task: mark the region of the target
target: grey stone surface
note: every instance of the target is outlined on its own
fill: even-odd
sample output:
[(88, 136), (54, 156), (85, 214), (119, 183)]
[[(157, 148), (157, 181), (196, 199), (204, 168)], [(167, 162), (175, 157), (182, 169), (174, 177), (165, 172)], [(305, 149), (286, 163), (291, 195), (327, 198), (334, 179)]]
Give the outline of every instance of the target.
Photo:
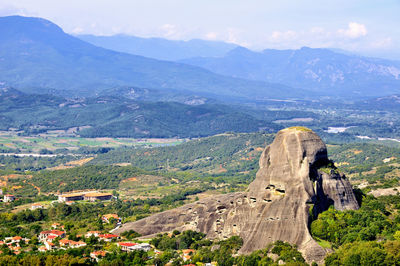
[(357, 209), (358, 205), (349, 182), (344, 176), (333, 170), (330, 174), (325, 173), (329, 163), (326, 146), (317, 134), (308, 129), (295, 127), (282, 130), (278, 133), (273, 143), (264, 150), (259, 161), (260, 168), (255, 179), (250, 185), (246, 192), (232, 193), (203, 199), (194, 203), (153, 215), (144, 219), (123, 225), (116, 233), (132, 229), (143, 235), (148, 235), (175, 230), (196, 230), (206, 233), (208, 238), (217, 239), (225, 239), (233, 235), (238, 235), (243, 238), (244, 242), (240, 252), (245, 253), (264, 248), (270, 243), (277, 240), (287, 241), (298, 246), (308, 262), (315, 261), (321, 262), (326, 254), (326, 250), (319, 246), (311, 236), (308, 229), (309, 219), (309, 207), (314, 206), (313, 210), (316, 214), (326, 209), (333, 204), (338, 210)]

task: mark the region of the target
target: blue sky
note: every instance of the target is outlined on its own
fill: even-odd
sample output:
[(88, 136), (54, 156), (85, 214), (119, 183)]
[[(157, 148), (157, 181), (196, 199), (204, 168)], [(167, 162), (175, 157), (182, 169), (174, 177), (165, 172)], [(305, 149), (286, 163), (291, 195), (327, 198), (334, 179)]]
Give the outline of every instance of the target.
[(297, 48), (304, 46), (338, 48), (368, 55), (400, 59), (400, 0), (318, 0), (282, 0), (276, 1), (262, 0), (109, 0), (2, 0), (0, 4), (0, 16), (15, 14), (42, 17), (50, 20), (61, 26), (67, 33), (82, 34), (109, 35), (120, 33), (145, 37), (161, 37), (170, 39), (187, 40), (194, 38), (232, 42), (254, 49), (276, 48), (280, 49)]

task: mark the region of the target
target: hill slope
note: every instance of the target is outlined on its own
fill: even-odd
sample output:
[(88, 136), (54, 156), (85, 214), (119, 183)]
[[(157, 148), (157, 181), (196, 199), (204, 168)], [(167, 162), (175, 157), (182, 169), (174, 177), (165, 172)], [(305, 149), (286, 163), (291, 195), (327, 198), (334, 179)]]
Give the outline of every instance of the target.
[(73, 127), (84, 127), (79, 131), (79, 135), (87, 137), (102, 137), (106, 136), (113, 137), (191, 137), (206, 136), (231, 131), (245, 132), (256, 131), (261, 128), (266, 129), (270, 126), (275, 129), (279, 126), (256, 119), (252, 116), (226, 105), (206, 104), (195, 106), (172, 102), (151, 102), (137, 101), (121, 97), (105, 96), (91, 98), (67, 99), (50, 95), (36, 95), (26, 94), (10, 89), (0, 89), (0, 130), (6, 130), (14, 128), (30, 133), (46, 132), (47, 130), (66, 129)]
[(97, 47), (65, 33), (58, 26), (44, 19), (15, 16), (0, 18), (0, 81), (4, 84), (22, 89), (26, 91), (41, 92), (51, 90), (67, 90), (79, 95), (92, 95), (96, 92), (110, 87), (127, 85), (145, 88), (151, 88), (183, 90), (205, 95), (223, 96), (225, 100), (229, 97), (255, 98), (260, 97), (282, 97), (296, 94), (292, 89), (288, 87), (225, 77), (200, 68), (173, 62), (161, 61), (117, 52)]
[(298, 50), (276, 50), (268, 49), (261, 52), (254, 52), (242, 47), (238, 47), (222, 57), (216, 58), (194, 58), (179, 61), (189, 64), (202, 67), (217, 73), (234, 77), (285, 84), (289, 86), (306, 88), (327, 95), (336, 95), (357, 97), (370, 96), (379, 96), (400, 93), (400, 62), (380, 59), (376, 59), (338, 53), (328, 49), (315, 49), (304, 47)]

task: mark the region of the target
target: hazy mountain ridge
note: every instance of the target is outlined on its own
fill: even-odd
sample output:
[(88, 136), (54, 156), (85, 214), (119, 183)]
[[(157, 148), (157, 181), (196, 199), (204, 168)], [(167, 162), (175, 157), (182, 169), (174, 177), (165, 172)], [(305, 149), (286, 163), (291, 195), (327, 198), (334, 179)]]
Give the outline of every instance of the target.
[(300, 92), (286, 86), (256, 81), (251, 81), (222, 76), (201, 68), (174, 62), (163, 61), (112, 51), (92, 45), (65, 33), (58, 26), (44, 19), (15, 16), (0, 18), (0, 82), (5, 85), (12, 86), (25, 91), (35, 92), (66, 90), (72, 94), (81, 95), (92, 95), (105, 89), (117, 86), (132, 86), (145, 88), (184, 91), (199, 94), (224, 98), (233, 97), (247, 99), (270, 97), (301, 96)]
[(185, 41), (171, 40), (160, 38), (145, 38), (120, 34), (116, 35), (110, 36), (82, 35), (76, 35), (77, 38), (97, 46), (116, 51), (153, 58), (155, 59), (172, 61), (195, 57), (212, 57), (223, 56), (229, 51), (237, 47), (237, 45), (218, 41), (211, 41), (196, 39)]
[(305, 88), (327, 95), (336, 95), (357, 97), (368, 96), (378, 96), (400, 93), (400, 62), (381, 59), (364, 57), (335, 52), (329, 49), (316, 49), (304, 47), (298, 50), (279, 50), (267, 49), (261, 52), (254, 52), (242, 47), (238, 47), (222, 57), (216, 58), (196, 58), (181, 60), (181, 62), (202, 67), (217, 73), (234, 77), (285, 84), (289, 86)]

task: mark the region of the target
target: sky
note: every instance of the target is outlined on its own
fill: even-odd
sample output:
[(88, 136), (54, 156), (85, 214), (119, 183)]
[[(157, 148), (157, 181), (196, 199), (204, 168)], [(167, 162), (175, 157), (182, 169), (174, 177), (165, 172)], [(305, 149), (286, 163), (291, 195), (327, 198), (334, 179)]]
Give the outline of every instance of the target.
[(229, 42), (241, 45), (254, 50), (260, 50), (268, 48), (281, 49), (295, 49), (305, 46), (317, 48), (337, 48), (364, 55), (400, 60), (400, 0), (259, 0), (0, 0), (0, 16), (17, 15), (40, 17), (50, 20), (63, 28), (65, 32), (73, 34), (84, 34), (105, 35), (124, 34), (145, 37), (159, 37), (176, 40), (204, 39)]

